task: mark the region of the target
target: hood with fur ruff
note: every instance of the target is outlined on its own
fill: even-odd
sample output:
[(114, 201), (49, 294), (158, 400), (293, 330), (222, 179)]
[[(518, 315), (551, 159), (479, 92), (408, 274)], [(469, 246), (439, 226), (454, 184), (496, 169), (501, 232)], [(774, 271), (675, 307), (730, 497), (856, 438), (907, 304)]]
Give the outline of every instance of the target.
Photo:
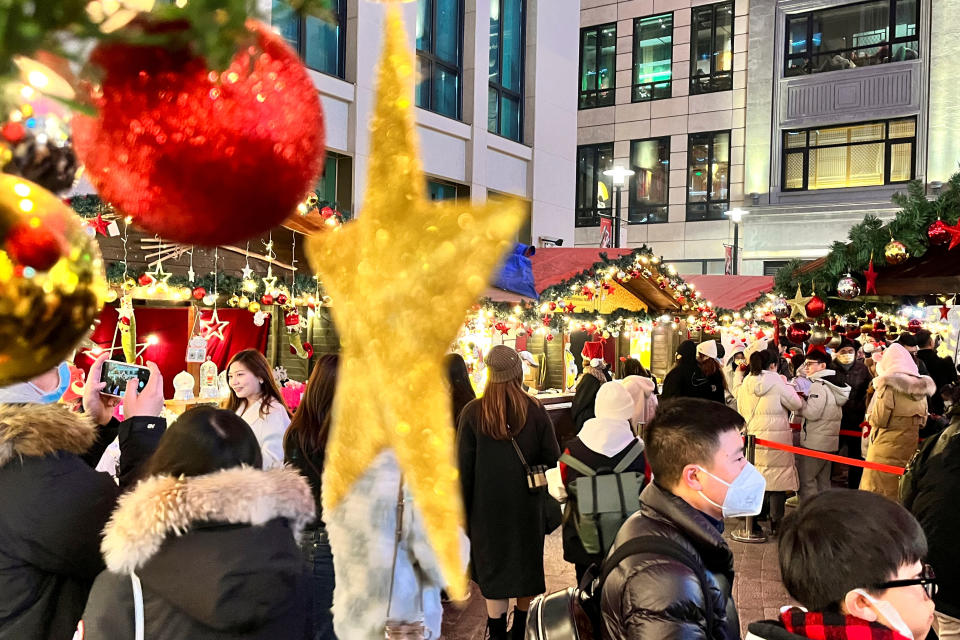
[(873, 383), (875, 389), (878, 393), (883, 387), (889, 387), (897, 391), (917, 398), (928, 397), (933, 395), (936, 391), (936, 383), (929, 376), (912, 375), (908, 373), (894, 372), (874, 378)]
[(88, 416), (70, 411), (66, 406), (55, 404), (0, 404), (0, 468), (12, 460), (24, 457), (38, 457), (61, 451), (80, 455), (86, 452), (93, 444), (96, 438), (96, 426)]
[(307, 481), (292, 468), (279, 468), (263, 471), (246, 467), (236, 467), (201, 476), (177, 479), (171, 476), (155, 476), (143, 481), (132, 491), (121, 497), (117, 508), (105, 528), (101, 547), (108, 570), (115, 573), (128, 573), (141, 567), (156, 554), (167, 536), (183, 536), (196, 524), (211, 522), (230, 524), (262, 525), (276, 518), (288, 519), (296, 540), (305, 526), (314, 519), (315, 504)]

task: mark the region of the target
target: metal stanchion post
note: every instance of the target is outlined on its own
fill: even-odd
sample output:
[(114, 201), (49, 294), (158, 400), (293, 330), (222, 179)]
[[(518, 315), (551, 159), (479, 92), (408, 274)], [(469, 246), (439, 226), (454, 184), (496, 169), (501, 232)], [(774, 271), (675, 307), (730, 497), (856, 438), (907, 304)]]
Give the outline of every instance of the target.
[[(762, 533), (755, 533), (753, 528), (754, 520), (754, 516), (746, 516), (743, 521), (743, 526), (731, 533), (731, 538), (739, 542), (748, 543), (763, 543), (767, 541), (767, 536)], [(746, 435), (744, 448), (747, 461), (753, 464), (755, 459), (756, 439), (755, 435)]]

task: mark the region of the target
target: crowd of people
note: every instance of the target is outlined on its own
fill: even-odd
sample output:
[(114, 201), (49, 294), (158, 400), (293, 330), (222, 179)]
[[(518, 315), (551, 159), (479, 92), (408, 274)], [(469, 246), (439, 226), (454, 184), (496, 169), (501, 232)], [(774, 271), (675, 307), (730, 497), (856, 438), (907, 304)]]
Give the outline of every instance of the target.
[[(763, 339), (725, 351), (718, 342), (684, 342), (662, 385), (634, 358), (623, 362), (617, 380), (600, 352), (588, 346), (570, 414), (576, 433), (561, 444), (548, 412), (524, 384), (523, 358), (512, 347), (497, 345), (486, 354), (488, 385), (476, 398), (463, 358), (451, 353), (446, 362), (469, 545), (470, 573), (484, 599), (490, 640), (526, 639), (530, 603), (545, 590), (544, 537), (561, 528), (564, 559), (574, 566), (580, 588), (596, 606), (596, 637), (635, 640), (642, 638), (740, 638), (741, 624), (733, 598), (734, 558), (723, 534), (726, 520), (755, 515), (778, 540), (783, 581), (797, 604), (772, 621), (748, 621), (751, 637), (769, 640), (808, 638), (926, 638), (935, 614), (941, 639), (960, 637), (960, 555), (952, 541), (956, 520), (950, 502), (960, 481), (954, 438), (960, 428), (956, 366), (935, 354), (934, 338), (923, 330), (891, 344), (865, 348), (848, 340), (794, 354)], [(233, 356), (226, 370), (231, 391), (222, 408), (207, 406), (187, 410), (168, 426), (163, 418), (163, 376), (153, 364), (143, 391), (131, 380), (122, 399), (103, 394), (103, 355), (89, 369), (79, 411), (59, 402), (70, 382), (64, 366), (0, 391), (0, 638), (383, 638), (392, 621), (413, 621), (419, 637), (441, 637), (443, 578), (419, 562), (427, 547), (416, 507), (390, 451), (378, 458), (362, 492), (371, 496), (365, 507), (327, 522), (321, 505), (323, 469), (339, 367), (337, 355), (318, 357), (299, 406), (292, 417), (263, 354), (247, 350)], [(385, 611), (351, 611), (337, 606), (337, 595), (359, 587), (336, 577), (334, 548), (364, 522), (394, 544), (377, 557), (385, 578), (370, 595)], [(902, 468), (914, 458), (905, 477), (849, 465), (844, 476), (828, 460), (760, 446), (751, 462), (745, 456), (743, 436)], [(112, 441), (121, 451), (111, 475), (95, 470)]]

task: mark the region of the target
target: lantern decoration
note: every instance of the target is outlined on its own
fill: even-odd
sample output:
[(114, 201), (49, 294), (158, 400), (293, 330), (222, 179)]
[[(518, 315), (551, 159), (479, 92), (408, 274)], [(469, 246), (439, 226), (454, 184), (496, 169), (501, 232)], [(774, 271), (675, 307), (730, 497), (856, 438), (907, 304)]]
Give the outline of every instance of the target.
[(811, 335), (811, 326), (805, 322), (797, 322), (792, 324), (787, 328), (786, 337), (791, 343), (800, 345), (810, 339)]
[(861, 291), (859, 284), (848, 272), (838, 283), (837, 288), (837, 292), (838, 296), (845, 300), (850, 300), (859, 296)]
[(772, 303), (771, 311), (776, 318), (783, 319), (788, 317), (790, 310), (787, 302), (785, 298), (781, 296), (777, 296)]
[(819, 317), (826, 312), (826, 305), (823, 299), (814, 294), (805, 305), (805, 312), (807, 317), (814, 319)]
[(949, 241), (951, 236), (948, 230), (948, 226), (939, 218), (929, 226), (927, 232), (928, 239), (931, 245), (939, 246), (945, 244)]
[(884, 247), (884, 256), (888, 264), (896, 266), (903, 263), (910, 257), (906, 247), (902, 242), (893, 239)]
[(809, 343), (815, 345), (823, 345), (830, 341), (831, 335), (828, 329), (823, 326), (818, 325), (813, 327), (810, 333)]

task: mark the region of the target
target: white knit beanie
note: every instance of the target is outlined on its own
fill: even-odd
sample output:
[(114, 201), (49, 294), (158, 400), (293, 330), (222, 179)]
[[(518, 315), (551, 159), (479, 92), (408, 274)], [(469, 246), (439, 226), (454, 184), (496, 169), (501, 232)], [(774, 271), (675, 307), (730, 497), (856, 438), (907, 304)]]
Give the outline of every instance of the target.
[(620, 420), (629, 420), (633, 416), (635, 405), (629, 391), (621, 384), (615, 381), (604, 383), (600, 388), (595, 399), (595, 414), (597, 418), (606, 418)]

